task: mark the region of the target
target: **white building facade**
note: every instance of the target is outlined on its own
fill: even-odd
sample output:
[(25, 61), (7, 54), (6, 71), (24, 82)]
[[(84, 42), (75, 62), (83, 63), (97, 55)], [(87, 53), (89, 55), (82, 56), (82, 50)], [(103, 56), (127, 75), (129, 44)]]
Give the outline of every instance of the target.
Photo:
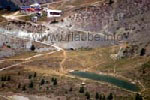
[(57, 17), (61, 17), (62, 13), (62, 11), (61, 10), (57, 10), (47, 9), (46, 14), (47, 12), (47, 17), (50, 18)]

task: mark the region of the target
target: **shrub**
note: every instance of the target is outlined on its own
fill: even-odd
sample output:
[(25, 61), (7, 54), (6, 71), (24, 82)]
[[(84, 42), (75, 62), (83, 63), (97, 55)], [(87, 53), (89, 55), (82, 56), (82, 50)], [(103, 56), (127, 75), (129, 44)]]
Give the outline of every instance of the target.
[(18, 87), (19, 90), (21, 88), (21, 84), (19, 82)]
[(55, 78), (54, 81), (54, 85), (57, 85), (57, 78)]
[(34, 51), (36, 49), (34, 45), (33, 44), (30, 48), (31, 51)]
[(110, 93), (107, 98), (109, 100), (113, 100), (113, 95), (114, 94)]
[(2, 83), (1, 87), (5, 87), (5, 85), (6, 84)]
[(84, 87), (80, 87), (79, 93), (80, 91), (80, 93), (84, 93)]
[(18, 71), (18, 75), (21, 75), (20, 71), (19, 73)]
[(33, 88), (33, 81), (30, 81), (29, 86), (29, 88)]
[(70, 87), (69, 91), (72, 92), (72, 87)]
[(26, 90), (26, 86), (25, 84), (22, 88), (23, 92), (24, 91)]
[(11, 76), (8, 76), (7, 79), (7, 81), (10, 81), (11, 80)]
[(42, 79), (40, 84), (42, 85), (45, 84), (45, 81), (46, 80)]
[(143, 100), (141, 95), (137, 93), (135, 99), (136, 100)]
[(99, 93), (96, 92), (96, 97), (95, 95), (96, 100), (98, 100), (100, 97)]
[(55, 78), (52, 77), (51, 81), (54, 82)]
[(29, 75), (28, 78), (31, 79), (32, 77), (32, 75)]
[(34, 75), (34, 79), (37, 75), (37, 74), (35, 71)]
[(86, 92), (85, 95), (87, 98), (87, 100), (91, 99), (90, 98), (90, 93), (88, 92)]

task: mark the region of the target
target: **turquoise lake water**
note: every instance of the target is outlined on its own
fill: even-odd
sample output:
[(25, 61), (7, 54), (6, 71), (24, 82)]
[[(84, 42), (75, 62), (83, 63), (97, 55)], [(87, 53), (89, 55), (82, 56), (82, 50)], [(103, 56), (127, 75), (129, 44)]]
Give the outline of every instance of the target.
[(105, 82), (110, 83), (118, 87), (123, 88), (127, 90), (129, 90), (135, 92), (139, 91), (140, 90), (138, 86), (135, 84), (133, 84), (127, 81), (120, 79), (107, 75), (102, 75), (90, 72), (85, 72), (75, 71), (70, 73), (73, 75), (78, 76), (83, 78), (87, 78), (92, 80), (101, 81)]

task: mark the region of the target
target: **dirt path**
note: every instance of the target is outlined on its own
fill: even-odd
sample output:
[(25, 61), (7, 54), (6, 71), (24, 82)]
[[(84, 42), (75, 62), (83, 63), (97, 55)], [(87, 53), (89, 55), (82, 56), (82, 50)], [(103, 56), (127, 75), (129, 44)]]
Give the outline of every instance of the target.
[[(10, 69), (10, 68), (21, 65), (27, 63), (32, 62), (30, 61), (34, 61), (31, 59), (36, 58), (41, 57), (41, 56), (53, 54), (53, 53), (57, 51), (53, 51), (45, 54), (39, 54), (26, 58), (23, 59), (24, 61), (20, 63), (14, 64), (1, 69), (0, 68), (0, 72), (4, 70)], [(7, 60), (6, 59), (6, 61), (7, 61)]]
[[(65, 72), (63, 64), (64, 64), (67, 58), (67, 54), (66, 51), (54, 44), (54, 45), (49, 44), (38, 41), (36, 42), (40, 42), (40, 43), (52, 46), (57, 49), (55, 50), (57, 51), (52, 51), (45, 54), (39, 54), (26, 58), (25, 58), (21, 60), (26, 60), (20, 63), (14, 64), (10, 66), (0, 69), (0, 72), (4, 70), (9, 69), (16, 66), (31, 62), (33, 61), (33, 58), (39, 58), (39, 57), (52, 54), (56, 52), (63, 51), (63, 59), (60, 63), (60, 72), (55, 72), (59, 75), (61, 76), (64, 75), (62, 76), (66, 75), (63, 73)], [(136, 81), (134, 81), (128, 78), (121, 76), (123, 75), (114, 74), (116, 73), (111, 73), (107, 74), (109, 73), (99, 72), (99, 74), (107, 75), (111, 75), (116, 77), (120, 77), (121, 78), (126, 79), (134, 83), (136, 83), (137, 79)], [(145, 89), (144, 85), (139, 81), (138, 81), (140, 85), (141, 85), (143, 89), (142, 88), (143, 92)], [(86, 68), (85, 71), (87, 71), (91, 69), (91, 66), (90, 68)]]
[[(6, 70), (11, 68), (17, 66), (27, 63), (31, 62), (33, 58), (38, 58), (45, 55), (49, 55), (61, 50), (63, 50), (63, 49), (55, 45), (53, 45), (45, 43), (38, 41), (37, 42), (44, 44), (49, 45), (55, 48), (56, 48), (57, 51), (47, 52), (49, 53), (43, 54), (39, 54), (32, 56), (31, 56), (27, 58), (23, 58), (22, 60), (25, 60), (23, 62), (11, 65), (4, 68), (0, 69), (0, 71)], [(1, 60), (4, 61), (5, 61), (5, 60)], [(6, 61), (7, 61), (8, 60), (6, 60)]]
[(64, 64), (67, 58), (67, 55), (65, 50), (61, 50), (63, 51), (63, 55), (64, 57), (60, 64), (60, 71), (63, 72), (64, 72), (64, 68), (63, 64)]
[[(64, 52), (63, 48), (61, 48), (54, 44), (53, 45), (48, 43), (37, 41), (33, 41), (35, 42), (43, 44), (49, 46), (53, 47), (57, 50), (55, 51), (53, 51), (46, 54), (39, 54), (32, 56), (31, 56), (27, 58), (23, 58), (20, 60), (26, 60), (20, 63), (14, 64), (10, 66), (0, 69), (0, 71), (1, 71), (12, 68), (13, 67), (23, 64), (33, 61), (30, 59), (35, 58), (36, 58), (46, 55), (53, 54), (55, 52), (61, 51), (62, 50)], [(23, 39), (23, 40), (25, 39), (17, 36), (12, 37), (15, 38)], [(8, 61), (6, 60), (0, 60), (0, 64), (1, 63), (5, 61)], [(62, 67), (61, 67), (62, 69), (64, 68)], [(15, 13), (14, 15), (16, 15)], [(66, 54), (65, 53), (65, 55), (66, 55)], [(65, 57), (64, 58), (65, 60)], [(8, 58), (8, 60), (9, 60), (9, 59)], [(63, 62), (64, 62), (64, 61), (63, 60)]]
[(9, 14), (5, 15), (7, 14), (3, 15), (1, 16), (5, 18), (8, 20), (19, 20), (20, 17), (27, 16), (25, 15), (19, 15), (19, 11), (16, 11), (18, 12), (14, 12), (13, 14)]

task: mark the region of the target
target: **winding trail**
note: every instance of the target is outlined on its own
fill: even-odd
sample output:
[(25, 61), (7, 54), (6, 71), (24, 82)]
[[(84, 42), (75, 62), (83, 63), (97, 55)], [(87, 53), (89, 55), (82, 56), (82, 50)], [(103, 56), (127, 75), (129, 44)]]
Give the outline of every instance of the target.
[[(46, 53), (48, 54), (52, 54), (57, 51), (57, 52), (62, 51), (63, 51), (63, 55), (64, 57), (60, 64), (60, 71), (63, 72), (64, 71), (63, 68), (64, 70), (63, 65), (64, 61), (65, 63), (66, 57), (66, 51), (62, 48), (56, 45), (57, 44), (52, 44), (44, 42), (43, 42), (36, 40), (32, 40), (32, 41), (42, 44), (53, 47), (57, 50), (52, 52)], [(15, 64), (12, 65), (1, 69), (0, 70), (1, 71), (12, 68), (12, 67), (20, 65), (26, 63), (31, 62), (31, 59), (34, 58), (40, 57), (44, 55), (45, 54), (38, 54), (27, 58), (19, 59), (23, 61), (23, 62)], [(14, 36), (10, 38), (17, 38), (25, 40), (27, 39), (23, 38), (22, 38), (18, 36)], [(0, 64), (1, 63), (5, 61), (8, 61), (6, 60), (0, 60)], [(15, 59), (7, 59), (10, 60), (17, 60)], [(18, 13), (14, 14), (15, 15)]]
[(27, 16), (25, 15), (19, 15), (19, 11), (16, 12), (12, 13), (14, 14), (6, 14), (1, 16), (5, 18), (8, 20), (19, 20), (20, 17)]
[[(65, 50), (62, 48), (61, 48), (54, 44), (54, 45), (51, 44), (38, 41), (34, 41), (45, 45), (46, 45), (54, 47), (56, 50), (57, 51), (52, 51), (45, 54), (38, 54), (33, 56), (27, 57), (29, 58), (19, 59), (24, 61), (22, 62), (8, 66), (4, 68), (0, 69), (0, 72), (14, 67), (17, 66), (27, 63), (34, 61), (33, 60), (33, 58), (38, 58), (45, 55), (50, 55), (56, 52), (62, 51), (63, 53), (63, 59), (60, 63), (60, 72), (64, 72), (64, 64), (67, 58), (67, 54)], [(15, 14), (9, 15), (1, 15), (8, 20), (11, 20), (9, 19), (14, 20), (19, 20), (19, 17), (25, 16), (23, 15), (19, 15), (19, 13), (17, 12), (13, 13)], [(143, 84), (139, 81), (138, 81), (141, 86), (142, 86), (143, 90), (145, 90), (145, 88)], [(116, 74), (116, 69), (114, 66), (114, 73), (111, 73), (111, 75), (116, 75), (115, 72)], [(87, 71), (91, 69), (92, 68), (89, 68), (85, 69), (85, 71)], [(4, 62), (6, 60), (0, 60), (0, 63)], [(99, 72), (102, 74), (106, 74), (108, 73)], [(15, 59), (7, 59), (10, 60), (17, 60)], [(101, 34), (100, 32), (99, 34), (103, 36), (102, 32)], [(6, 97), (2, 96), (0, 94), (0, 96), (5, 98)], [(122, 77), (124, 78), (126, 77), (120, 76), (118, 77)], [(83, 31), (86, 32), (87, 34), (87, 31)], [(6, 98), (6, 99), (11, 100), (7, 98)], [(63, 26), (62, 28), (64, 28)]]
[(63, 55), (64, 57), (60, 64), (60, 71), (63, 72), (64, 72), (64, 68), (63, 64), (64, 64), (67, 58), (67, 55), (65, 50), (63, 50)]
[[(54, 44), (53, 45), (51, 44), (38, 41), (34, 41), (45, 45), (46, 45), (54, 47), (56, 50), (57, 51), (52, 51), (45, 54), (38, 54), (33, 56), (27, 57), (29, 58), (19, 59), (7, 59), (10, 60), (22, 60), (23, 62), (11, 65), (4, 68), (1, 68), (0, 71), (1, 73), (1, 71), (9, 69), (13, 67), (17, 66), (27, 63), (34, 61), (31, 59), (36, 58), (38, 58), (45, 55), (49, 55), (55, 53), (56, 52), (63, 51), (63, 57), (64, 57), (60, 64), (60, 71), (63, 72), (64, 72), (64, 68), (63, 65), (66, 60), (67, 56), (66, 51), (62, 48), (61, 48)], [(8, 61), (6, 60), (1, 60), (0, 63), (5, 62), (3, 61)]]
[(23, 59), (26, 60), (20, 63), (14, 64), (1, 69), (0, 68), (0, 72), (4, 70), (10, 69), (10, 68), (21, 65), (27, 63), (32, 62), (30, 61), (34, 61), (31, 59), (36, 58), (46, 55), (49, 55), (55, 53), (57, 51), (53, 51), (45, 54), (39, 54)]
[(56, 48), (57, 51), (63, 51), (63, 55), (64, 57), (62, 61), (60, 63), (60, 71), (63, 72), (64, 72), (64, 66), (63, 65), (66, 60), (67, 56), (66, 51), (62, 48), (54, 44), (55, 45), (53, 45), (46, 43), (38, 41), (35, 41), (40, 43), (43, 44), (53, 46), (55, 48)]
[[(64, 64), (67, 58), (67, 54), (65, 50), (62, 48), (61, 48), (58, 46), (54, 44), (53, 45), (48, 43), (38, 41), (34, 41), (45, 45), (54, 47), (56, 50), (57, 51), (52, 51), (45, 54), (41, 54), (43, 53), (39, 54), (26, 58), (20, 60), (24, 60), (24, 61), (20, 63), (14, 64), (10, 66), (0, 69), (0, 72), (11, 68), (17, 66), (27, 63), (34, 61), (33, 60), (33, 58), (38, 58), (45, 55), (49, 55), (55, 53), (56, 52), (63, 51), (63, 59), (60, 63), (60, 70), (59, 75), (64, 75), (64, 68), (63, 64)], [(107, 75), (111, 75), (116, 77), (120, 77), (124, 79), (126, 79), (135, 83), (136, 82), (128, 78), (123, 77), (122, 75), (118, 75), (115, 73), (111, 73), (107, 74), (109, 73), (100, 72), (99, 74)], [(146, 90), (145, 89), (144, 85), (139, 81), (137, 81), (141, 86), (142, 87), (142, 91)], [(90, 68), (84, 69), (84, 71), (87, 71), (91, 69), (91, 66)], [(0, 60), (0, 64), (1, 63), (6, 60)], [(9, 59), (12, 60), (14, 59)], [(15, 58), (14, 60), (16, 60)]]
[[(53, 45), (51, 44), (38, 41), (36, 41), (34, 42), (40, 43), (45, 45), (54, 47), (56, 50), (56, 51), (49, 52), (45, 54), (39, 54), (32, 56), (31, 56), (27, 58), (22, 59), (20, 60), (25, 60), (23, 62), (11, 65), (4, 68), (2, 68), (1, 67), (0, 72), (4, 70), (10, 69), (10, 68), (21, 65), (27, 63), (31, 62), (33, 58), (37, 58), (45, 55), (49, 55), (55, 53), (55, 52), (63, 50), (64, 51), (63, 49), (54, 44)], [(8, 61), (6, 60), (0, 60), (0, 64), (1, 63), (5, 61)], [(23, 38), (17, 37), (18, 38), (22, 39)], [(13, 59), (12, 58), (12, 60), (13, 60)]]

